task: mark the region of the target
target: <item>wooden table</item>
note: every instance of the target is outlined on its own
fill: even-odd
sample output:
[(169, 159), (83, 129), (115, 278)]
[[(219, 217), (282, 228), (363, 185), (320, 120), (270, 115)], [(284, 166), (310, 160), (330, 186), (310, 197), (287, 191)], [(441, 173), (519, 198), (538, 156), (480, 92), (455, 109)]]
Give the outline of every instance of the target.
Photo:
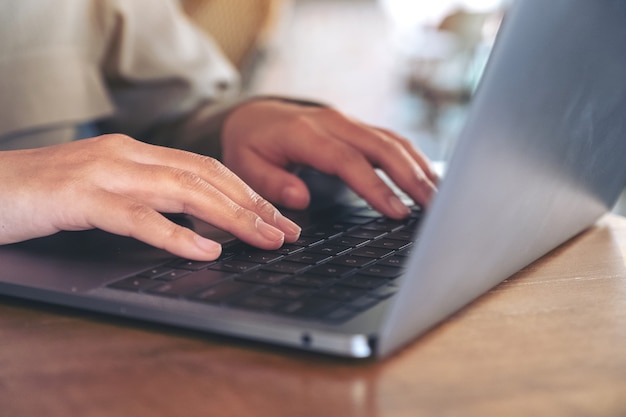
[(380, 363), (347, 361), (206, 335), (0, 297), (0, 417), (188, 416), (321, 416), (626, 416), (626, 219), (611, 215), (587, 232), (520, 272), (390, 359)]

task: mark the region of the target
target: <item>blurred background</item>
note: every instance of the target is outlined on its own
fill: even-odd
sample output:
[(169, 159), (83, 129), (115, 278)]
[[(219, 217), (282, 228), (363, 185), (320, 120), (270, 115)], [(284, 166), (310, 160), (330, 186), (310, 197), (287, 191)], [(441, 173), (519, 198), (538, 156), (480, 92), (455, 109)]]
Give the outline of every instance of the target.
[[(450, 157), (464, 120), (467, 107), (486, 62), (504, 11), (511, 0), (180, 0), (187, 13), (206, 31), (214, 37), (242, 73), (246, 93), (293, 96), (327, 103), (367, 123), (396, 131), (413, 142), (433, 161), (445, 163)], [(614, 211), (626, 215), (626, 191)]]
[(231, 59), (244, 74), (245, 88), (249, 93), (288, 95), (325, 102), (367, 123), (392, 129), (413, 141), (433, 160), (446, 160), (449, 156), (473, 88), (478, 80), (499, 23), (506, 0), (187, 0), (181, 0), (189, 15), (217, 39)]

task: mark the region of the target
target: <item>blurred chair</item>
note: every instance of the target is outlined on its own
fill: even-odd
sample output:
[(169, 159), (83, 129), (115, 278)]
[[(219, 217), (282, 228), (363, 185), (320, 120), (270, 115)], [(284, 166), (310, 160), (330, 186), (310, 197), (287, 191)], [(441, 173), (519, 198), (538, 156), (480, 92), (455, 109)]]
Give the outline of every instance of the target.
[(182, 7), (195, 23), (214, 38), (222, 48), (226, 55), (242, 74), (244, 85), (254, 69), (257, 59), (266, 47), (277, 25), (279, 16), (289, 0), (180, 0)]

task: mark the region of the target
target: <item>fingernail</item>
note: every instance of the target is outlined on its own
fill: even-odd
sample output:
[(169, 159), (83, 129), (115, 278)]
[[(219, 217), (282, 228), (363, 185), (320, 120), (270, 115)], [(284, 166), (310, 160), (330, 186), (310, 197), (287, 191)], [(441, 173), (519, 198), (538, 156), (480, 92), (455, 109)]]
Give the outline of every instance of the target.
[(284, 233), (278, 229), (265, 222), (261, 218), (257, 218), (255, 226), (260, 233), (267, 239), (273, 241), (280, 241), (284, 240)]
[(279, 213), (275, 214), (275, 220), (276, 224), (281, 230), (285, 232), (285, 235), (294, 240), (298, 238), (301, 232), (301, 228), (295, 223), (286, 217)]
[(197, 246), (203, 251), (215, 259), (219, 257), (221, 253), (222, 248), (220, 244), (214, 241), (205, 238), (199, 235), (195, 235), (195, 242)]
[(390, 205), (394, 212), (396, 212), (399, 216), (403, 217), (408, 216), (411, 212), (410, 208), (405, 205), (397, 196), (393, 195), (388, 200), (389, 205)]

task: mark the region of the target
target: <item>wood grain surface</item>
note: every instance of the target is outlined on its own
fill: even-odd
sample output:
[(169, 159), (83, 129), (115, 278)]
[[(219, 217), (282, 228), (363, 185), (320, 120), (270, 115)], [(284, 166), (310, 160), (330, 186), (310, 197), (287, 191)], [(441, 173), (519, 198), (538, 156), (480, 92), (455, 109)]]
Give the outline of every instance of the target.
[(345, 416), (625, 416), (626, 408), (626, 219), (610, 214), (595, 227), (521, 271), (394, 356), (382, 362), (343, 360), (209, 335), (6, 298), (0, 298), (0, 417), (199, 416)]

